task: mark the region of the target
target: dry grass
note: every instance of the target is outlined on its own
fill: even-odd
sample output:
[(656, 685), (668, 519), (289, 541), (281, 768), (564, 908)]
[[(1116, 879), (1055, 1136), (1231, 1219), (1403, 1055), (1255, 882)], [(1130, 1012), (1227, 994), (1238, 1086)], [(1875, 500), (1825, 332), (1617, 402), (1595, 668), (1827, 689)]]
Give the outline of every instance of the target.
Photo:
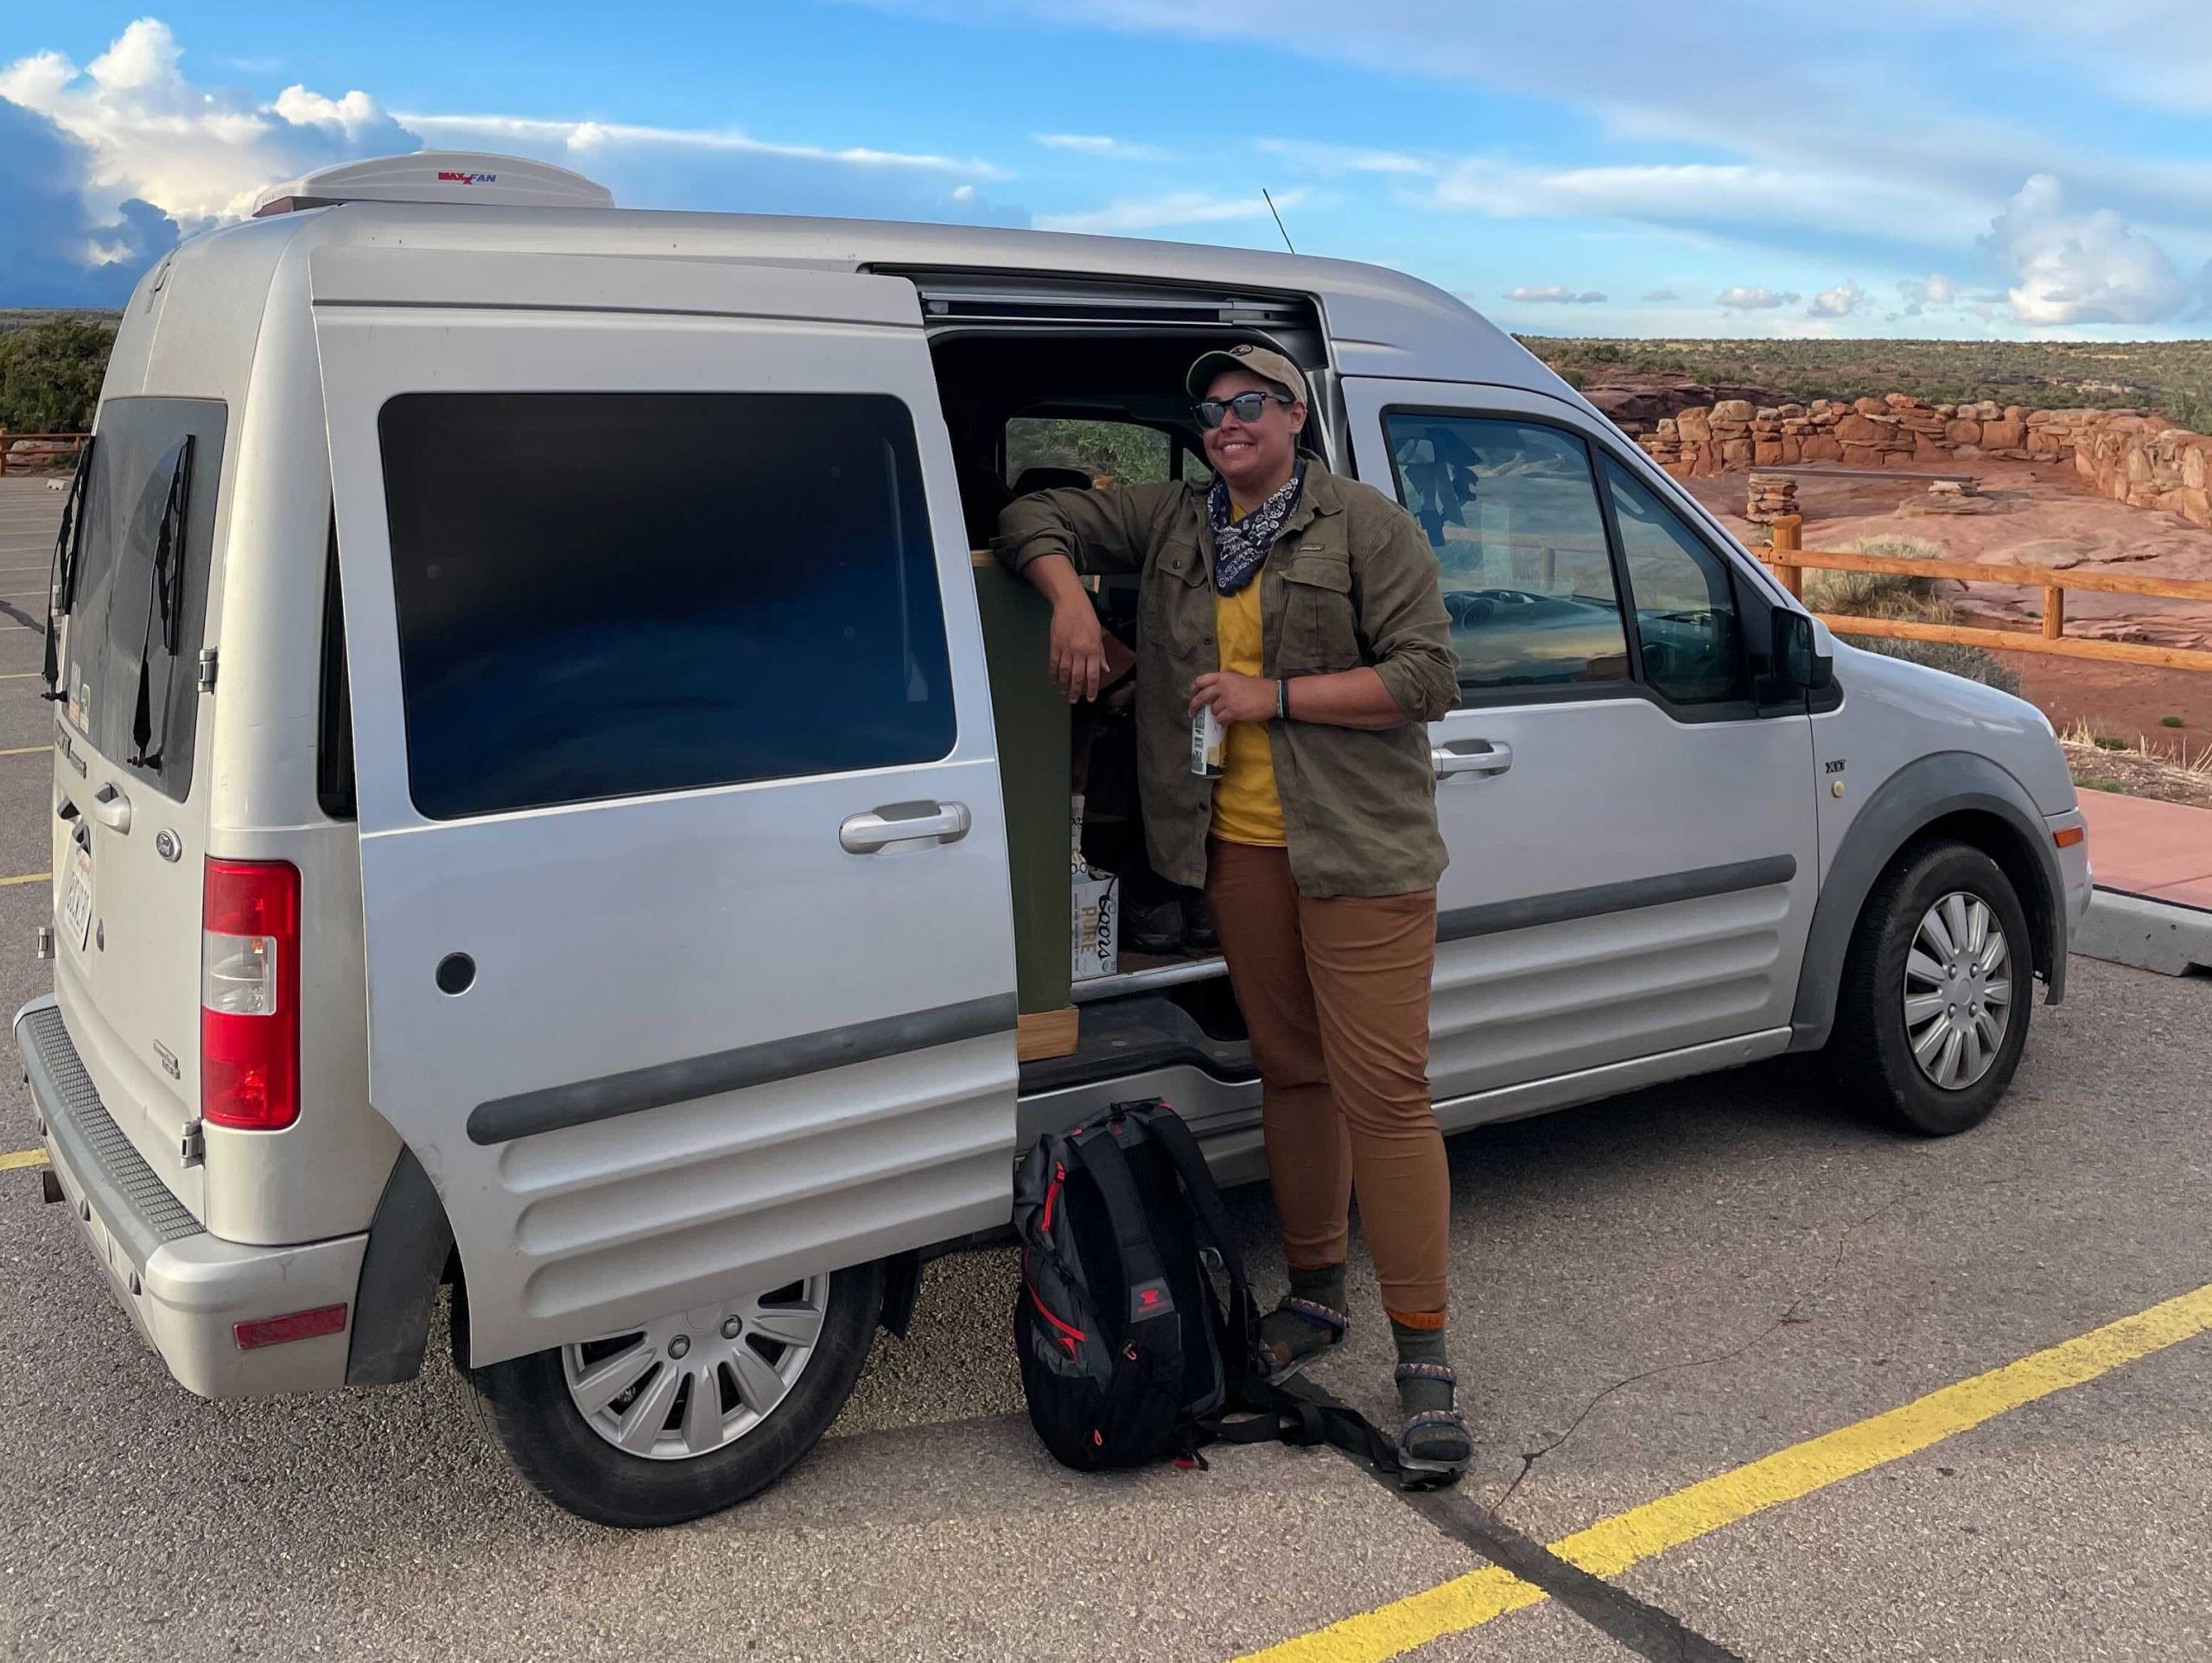
[(2154, 744), (2147, 735), (2139, 735), (2132, 746), (2096, 733), (2086, 721), (2076, 721), (2058, 737), (2077, 786), (2212, 809), (2212, 744), (2192, 752), (2185, 744), (2177, 755)]
[[(1944, 589), (1948, 581), (1902, 574), (1830, 571), (1809, 567), (1803, 571), (1803, 599), (1813, 610), (1826, 613), (1951, 625), (1961, 621), (1962, 608)], [(2023, 687), (2018, 674), (1993, 655), (1980, 648), (1953, 644), (1852, 636), (1838, 631), (1853, 646), (1927, 666), (2018, 695)], [(1860, 538), (1845, 545), (1845, 551), (1903, 559), (1940, 558), (1947, 552), (1938, 545), (1920, 538), (1891, 535)]]

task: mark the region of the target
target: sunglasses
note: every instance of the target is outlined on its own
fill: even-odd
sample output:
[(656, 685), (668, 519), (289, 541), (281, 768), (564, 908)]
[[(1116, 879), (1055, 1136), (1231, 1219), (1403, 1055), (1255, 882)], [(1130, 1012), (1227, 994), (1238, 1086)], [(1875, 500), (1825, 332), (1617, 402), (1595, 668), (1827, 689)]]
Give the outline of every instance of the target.
[(1288, 406), (1297, 402), (1290, 395), (1259, 390), (1249, 390), (1227, 400), (1205, 400), (1192, 405), (1192, 412), (1202, 428), (1210, 431), (1219, 428), (1227, 415), (1233, 412), (1240, 422), (1249, 424), (1257, 420), (1268, 402), (1272, 401)]

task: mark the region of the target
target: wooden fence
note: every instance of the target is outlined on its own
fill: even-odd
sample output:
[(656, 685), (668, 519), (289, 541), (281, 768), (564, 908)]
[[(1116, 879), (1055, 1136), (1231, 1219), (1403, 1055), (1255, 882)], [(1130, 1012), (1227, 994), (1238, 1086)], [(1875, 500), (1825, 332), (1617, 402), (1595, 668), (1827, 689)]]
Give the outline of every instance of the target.
[(67, 450), (59, 453), (43, 448), (17, 460), (21, 471), (58, 466), (67, 457), (71, 468), (89, 435), (82, 433), (13, 433), (0, 428), (0, 476), (10, 473), (11, 448), (19, 441), (32, 441), (45, 446), (67, 444)]
[(2015, 585), (2043, 590), (2043, 613), (2039, 632), (1835, 614), (1816, 614), (1838, 634), (1950, 643), (1994, 651), (2033, 652), (2068, 657), (2212, 672), (2212, 652), (2067, 635), (2065, 632), (2065, 594), (2068, 590), (2121, 593), (2198, 601), (2212, 611), (2212, 581), (2165, 578), (2153, 575), (2056, 569), (2010, 563), (1986, 563), (1802, 549), (1799, 545), (1802, 517), (1788, 515), (1772, 522), (1772, 547), (1761, 556), (1790, 594), (1802, 597), (1802, 572), (1808, 568)]

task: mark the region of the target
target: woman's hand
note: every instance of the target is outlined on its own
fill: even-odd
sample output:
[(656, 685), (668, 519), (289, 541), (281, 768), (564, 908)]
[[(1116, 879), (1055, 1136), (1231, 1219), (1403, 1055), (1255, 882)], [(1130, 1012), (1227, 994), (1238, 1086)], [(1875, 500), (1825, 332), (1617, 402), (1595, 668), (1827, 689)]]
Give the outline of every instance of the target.
[(1107, 672), (1103, 631), (1085, 593), (1054, 602), (1050, 633), (1049, 667), (1052, 678), (1071, 703), (1096, 698)]
[(1195, 680), (1186, 714), (1194, 718), (1201, 708), (1211, 706), (1217, 720), (1224, 725), (1237, 721), (1259, 722), (1273, 720), (1277, 713), (1277, 682), (1271, 679), (1218, 671), (1203, 674)]

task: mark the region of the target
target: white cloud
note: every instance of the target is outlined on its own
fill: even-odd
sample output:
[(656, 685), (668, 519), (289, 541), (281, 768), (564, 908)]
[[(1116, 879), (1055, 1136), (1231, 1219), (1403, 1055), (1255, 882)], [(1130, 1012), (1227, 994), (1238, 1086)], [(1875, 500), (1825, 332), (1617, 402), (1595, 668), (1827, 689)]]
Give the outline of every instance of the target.
[[(1135, 233), (1167, 226), (1206, 225), (1250, 219), (1270, 220), (1267, 202), (1260, 196), (1230, 197), (1188, 189), (1144, 199), (1122, 200), (1096, 210), (1037, 216), (1034, 222), (1039, 228), (1055, 231), (1112, 234)], [(1274, 206), (1285, 210), (1300, 205), (1307, 194), (1300, 189), (1277, 194)]]
[(1661, 289), (1648, 292), (1640, 298), (1646, 302), (1667, 302), (1678, 301), (1680, 297), (1677, 292), (1670, 289)]
[(46, 117), (88, 149), (91, 159), (80, 184), (89, 207), (113, 213), (128, 199), (143, 199), (188, 226), (243, 215), (265, 184), (349, 156), (419, 149), (417, 142), (365, 93), (354, 90), (334, 100), (296, 85), (267, 106), (203, 89), (188, 81), (180, 69), (181, 50), (168, 26), (153, 17), (130, 22), (105, 52), (82, 68), (55, 52), (35, 53), (0, 69), (0, 97)]
[(1723, 290), (1715, 298), (1715, 304), (1726, 309), (1773, 309), (1795, 303), (1802, 297), (1796, 291), (1776, 291), (1762, 286), (1735, 285)]
[(1264, 138), (1255, 142), (1257, 149), (1331, 175), (1355, 173), (1427, 176), (1441, 171), (1444, 164), (1433, 159), (1382, 149), (1281, 138)]
[(2144, 324), (2178, 316), (2190, 298), (2190, 286), (2158, 244), (2130, 229), (2119, 214), (2107, 208), (2079, 214), (2068, 212), (2061, 181), (2047, 174), (2031, 176), (1993, 221), (1982, 244), (1993, 265), (2014, 279), (2008, 294), (2014, 321), (2032, 326), (2092, 323)]
[(1150, 162), (1171, 160), (1173, 153), (1159, 146), (1132, 143), (1106, 136), (1064, 133), (1039, 133), (1032, 136), (1037, 143), (1049, 148), (1112, 159)]
[(1815, 295), (1807, 311), (1807, 316), (1816, 318), (1836, 318), (1852, 315), (1858, 311), (1868, 296), (1855, 281), (1847, 279), (1844, 283)]
[(1556, 285), (1539, 286), (1521, 285), (1508, 291), (1503, 297), (1510, 301), (1540, 303), (1584, 304), (1603, 303), (1608, 299), (1605, 294), (1594, 291), (1576, 292), (1567, 287)]
[(1955, 286), (1949, 278), (1941, 274), (1930, 274), (1927, 278), (1899, 282), (1898, 289), (1904, 300), (1914, 305), (1947, 306), (1952, 304), (1956, 297)]

